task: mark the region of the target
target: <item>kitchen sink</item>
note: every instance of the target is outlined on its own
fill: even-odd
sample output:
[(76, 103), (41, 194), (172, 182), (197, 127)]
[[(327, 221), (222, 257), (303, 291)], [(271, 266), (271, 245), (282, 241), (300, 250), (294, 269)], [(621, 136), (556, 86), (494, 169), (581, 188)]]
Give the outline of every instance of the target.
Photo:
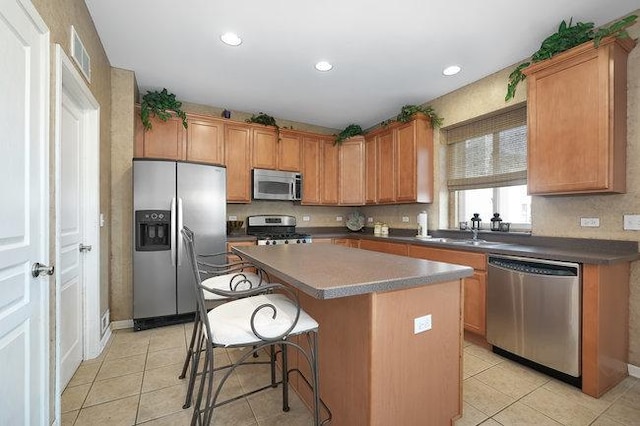
[(480, 246), (486, 246), (503, 245), (504, 243), (499, 242), (495, 242), (483, 240), (477, 240), (467, 239), (465, 240), (451, 240), (450, 243), (453, 244), (459, 245)]

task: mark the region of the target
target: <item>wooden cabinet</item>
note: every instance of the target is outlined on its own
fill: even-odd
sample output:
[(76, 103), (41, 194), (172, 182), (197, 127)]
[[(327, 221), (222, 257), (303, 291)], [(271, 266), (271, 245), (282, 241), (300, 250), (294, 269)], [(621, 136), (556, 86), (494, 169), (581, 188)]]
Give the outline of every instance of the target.
[(296, 133), (283, 130), (281, 130), (279, 141), (277, 145), (278, 169), (288, 171), (301, 172), (302, 141), (302, 136)]
[(185, 158), (185, 131), (181, 119), (177, 117), (172, 117), (165, 122), (155, 117), (151, 117), (152, 129), (145, 131), (139, 115), (140, 107), (135, 107), (136, 121), (136, 137), (134, 155), (137, 157), (180, 160)]
[(551, 59), (534, 64), (523, 71), (527, 77), (528, 87), (528, 189), (530, 194), (622, 193), (626, 192), (627, 54), (635, 45), (633, 39), (603, 39), (597, 49), (591, 41), (557, 55)]
[(395, 159), (394, 134), (393, 129), (389, 129), (377, 135), (376, 134), (377, 164), (377, 177), (376, 181), (377, 203), (391, 203), (395, 202)]
[(487, 279), (486, 264), (486, 255), (482, 253), (451, 250), (414, 245), (409, 245), (409, 256), (424, 259), (468, 266), (474, 268), (474, 275), (470, 277), (465, 278), (463, 282), (464, 292), (463, 312), (464, 314), (464, 328), (481, 336), (486, 336), (486, 283)]
[(225, 124), (224, 132), (225, 136), (225, 163), (227, 170), (227, 201), (231, 203), (250, 203), (251, 197), (251, 128), (238, 124)]
[(335, 245), (339, 245), (347, 247), (350, 247), (350, 239), (342, 238), (335, 238), (337, 239), (333, 239), (332, 242)]
[[(375, 161), (370, 154), (367, 157), (366, 199), (368, 204), (417, 203), (428, 203), (433, 201), (433, 132), (428, 117), (422, 114), (418, 114), (410, 121), (406, 123), (394, 123), (384, 128), (378, 129), (367, 136), (368, 153), (375, 144)], [(374, 161), (375, 163), (375, 180), (372, 171)], [(375, 191), (370, 187), (375, 183)]]
[[(226, 244), (226, 252), (231, 253), (233, 247), (248, 246), (252, 246), (256, 245), (256, 241), (233, 241), (229, 242), (229, 240)], [(228, 254), (227, 257), (227, 263), (237, 262), (241, 260), (241, 259), (238, 255)]]
[(321, 185), (321, 204), (337, 205), (339, 200), (338, 197), (338, 190), (339, 178), (338, 174), (339, 168), (339, 147), (335, 145), (333, 140), (328, 140), (324, 139), (321, 144), (322, 154)]
[(362, 239), (359, 243), (359, 248), (367, 250), (376, 251), (390, 254), (394, 254), (404, 256), (408, 256), (408, 245), (406, 244), (389, 242), (383, 241)]
[(333, 239), (329, 238), (314, 238), (312, 241), (313, 244), (333, 244)]
[(188, 121), (186, 148), (186, 160), (191, 161), (215, 164), (224, 164), (224, 124), (220, 121), (209, 120), (196, 118), (189, 118)]
[(377, 189), (376, 185), (377, 173), (376, 169), (377, 159), (377, 140), (375, 136), (373, 137), (365, 137), (365, 204), (375, 204), (377, 200)]
[(339, 205), (363, 205), (365, 196), (365, 145), (364, 138), (360, 136), (351, 138), (343, 142), (339, 148)]
[(265, 169), (269, 169), (273, 170), (277, 169), (278, 163), (277, 159), (278, 151), (278, 136), (275, 128), (271, 127), (262, 126), (252, 128), (252, 159), (251, 164), (253, 168)]
[(420, 115), (409, 122), (398, 126), (395, 130), (396, 159), (395, 170), (395, 201), (401, 203), (411, 203), (415, 202), (430, 203), (433, 199), (433, 132), (428, 117)]
[(302, 181), (303, 187), (301, 204), (306, 205), (318, 205), (321, 201), (321, 189), (322, 151), (321, 147), (323, 143), (320, 139), (308, 136), (304, 136), (302, 140)]

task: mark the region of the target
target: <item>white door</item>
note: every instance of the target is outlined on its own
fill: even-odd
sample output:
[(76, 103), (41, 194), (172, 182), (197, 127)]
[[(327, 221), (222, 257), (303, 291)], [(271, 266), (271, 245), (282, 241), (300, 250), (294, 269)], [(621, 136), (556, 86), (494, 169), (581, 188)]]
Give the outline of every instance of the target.
[(83, 359), (83, 295), (82, 270), (84, 253), (88, 247), (81, 251), (80, 247), (83, 241), (83, 209), (81, 205), (83, 199), (82, 186), (83, 180), (81, 162), (83, 155), (82, 143), (83, 127), (83, 112), (79, 107), (67, 94), (63, 92), (61, 105), (60, 184), (59, 192), (60, 200), (59, 222), (60, 226), (60, 261), (58, 265), (61, 279), (60, 285), (60, 356), (61, 362), (60, 381), (61, 389), (65, 388)]
[(0, 197), (2, 204), (0, 211), (0, 425), (49, 425), (49, 344), (48, 340), (50, 279), (46, 274), (37, 278), (32, 277), (32, 265), (37, 262), (48, 264), (49, 213), (48, 208), (48, 173), (49, 45), (48, 30), (30, 2), (15, 1), (0, 1), (0, 169)]

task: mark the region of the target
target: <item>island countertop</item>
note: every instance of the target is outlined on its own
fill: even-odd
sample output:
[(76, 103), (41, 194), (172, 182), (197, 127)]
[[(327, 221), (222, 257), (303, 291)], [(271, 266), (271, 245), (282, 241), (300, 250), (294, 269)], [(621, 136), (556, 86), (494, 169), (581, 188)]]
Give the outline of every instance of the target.
[(461, 279), (473, 275), (473, 269), (469, 267), (388, 254), (327, 244), (310, 244), (306, 245), (250, 246), (234, 247), (232, 251), (262, 268), (273, 277), (288, 283), (316, 299), (330, 299), (379, 292), (396, 290)]

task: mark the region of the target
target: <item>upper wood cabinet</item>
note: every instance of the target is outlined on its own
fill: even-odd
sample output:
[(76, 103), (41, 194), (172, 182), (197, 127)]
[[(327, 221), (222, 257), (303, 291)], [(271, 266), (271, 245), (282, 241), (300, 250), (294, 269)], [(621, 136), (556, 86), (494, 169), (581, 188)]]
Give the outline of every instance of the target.
[(339, 205), (363, 205), (365, 201), (365, 144), (364, 137), (360, 136), (348, 139), (339, 146)]
[(252, 128), (252, 160), (251, 164), (253, 168), (268, 169), (277, 170), (278, 162), (278, 138), (276, 129), (272, 127), (261, 126)]
[(224, 128), (225, 148), (225, 163), (227, 170), (227, 201), (233, 203), (247, 203), (251, 201), (251, 135), (252, 129), (242, 124), (225, 124)]
[(523, 71), (527, 77), (528, 87), (528, 189), (530, 194), (620, 193), (626, 192), (627, 55), (635, 45), (634, 40), (609, 38), (603, 40), (596, 49), (591, 41), (559, 54), (549, 60), (534, 64)]
[(321, 191), (321, 203), (324, 204), (334, 205), (338, 204), (339, 200), (338, 194), (339, 190), (339, 147), (335, 145), (333, 140), (325, 140), (321, 143), (322, 151)]
[(395, 202), (395, 156), (396, 152), (394, 142), (394, 133), (393, 129), (388, 129), (374, 136), (376, 137), (377, 160), (376, 186), (377, 198), (376, 202), (381, 203), (391, 203)]
[(306, 205), (316, 205), (321, 203), (321, 182), (322, 160), (322, 146), (324, 141), (318, 138), (304, 135), (302, 139), (302, 162), (301, 166), (302, 180), (302, 197), (301, 204)]
[(145, 131), (139, 115), (140, 109), (138, 105), (135, 109), (136, 119), (136, 140), (135, 144), (134, 155), (138, 157), (181, 160), (185, 158), (185, 137), (186, 131), (183, 126), (181, 118), (176, 117), (172, 117), (165, 122), (155, 117), (150, 118), (152, 126), (150, 130)]
[(433, 132), (428, 117), (419, 113), (410, 121), (406, 123), (394, 123), (384, 128), (378, 129), (367, 136), (367, 142), (370, 151), (375, 144), (375, 179), (371, 178), (372, 159), (373, 155), (367, 155), (367, 204), (374, 203), (371, 199), (374, 192), (371, 188), (375, 180), (375, 203), (381, 204), (400, 203), (428, 203), (433, 201)]
[(377, 146), (376, 142), (377, 140), (375, 136), (371, 137), (365, 136), (365, 204), (375, 204), (377, 200), (377, 189), (376, 185), (377, 173)]
[(224, 126), (223, 122), (203, 119), (189, 118), (188, 121), (186, 149), (186, 160), (191, 161), (218, 164), (224, 164)]
[(426, 203), (433, 202), (433, 133), (429, 119), (425, 116), (421, 115), (408, 122), (395, 127), (395, 188), (396, 202), (407, 203), (419, 202)]
[(301, 172), (302, 145), (302, 136), (298, 133), (281, 130), (279, 140), (277, 144), (278, 169), (288, 171)]

